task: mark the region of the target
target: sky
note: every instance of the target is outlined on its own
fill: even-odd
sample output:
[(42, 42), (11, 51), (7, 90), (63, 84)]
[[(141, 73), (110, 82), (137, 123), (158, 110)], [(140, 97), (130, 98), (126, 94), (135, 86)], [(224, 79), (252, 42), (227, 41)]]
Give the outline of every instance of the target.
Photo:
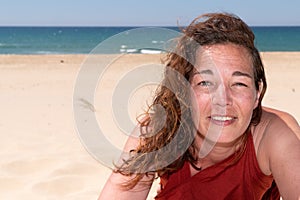
[(1, 5), (0, 20), (0, 26), (179, 26), (183, 26), (189, 24), (195, 17), (208, 12), (229, 12), (237, 15), (245, 21), (249, 26), (300, 26), (300, 0), (290, 0), (286, 1), (278, 0), (185, 0), (0, 0)]

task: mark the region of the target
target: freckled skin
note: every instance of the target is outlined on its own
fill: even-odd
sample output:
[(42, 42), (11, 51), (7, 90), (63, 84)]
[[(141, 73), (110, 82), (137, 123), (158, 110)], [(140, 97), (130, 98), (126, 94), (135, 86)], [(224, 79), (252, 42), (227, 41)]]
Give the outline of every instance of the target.
[(198, 107), (199, 115), (199, 121), (198, 130), (210, 139), (219, 142), (230, 142), (232, 141), (244, 133), (250, 122), (253, 110), (256, 108), (258, 102), (257, 98), (259, 94), (255, 87), (252, 64), (250, 56), (245, 48), (234, 44), (219, 44), (217, 45), (207, 46), (200, 48), (197, 52), (196, 62), (195, 65), (196, 69), (191, 79), (191, 85), (196, 97), (195, 101)]

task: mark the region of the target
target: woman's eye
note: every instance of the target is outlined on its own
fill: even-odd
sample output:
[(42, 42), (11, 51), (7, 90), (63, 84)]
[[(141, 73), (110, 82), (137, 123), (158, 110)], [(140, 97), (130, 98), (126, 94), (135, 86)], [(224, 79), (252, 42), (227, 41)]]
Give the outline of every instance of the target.
[(202, 81), (197, 84), (197, 85), (206, 87), (213, 86), (213, 83), (209, 81)]
[(245, 87), (249, 87), (247, 85), (241, 82), (236, 82), (238, 83), (234, 83), (234, 86)]

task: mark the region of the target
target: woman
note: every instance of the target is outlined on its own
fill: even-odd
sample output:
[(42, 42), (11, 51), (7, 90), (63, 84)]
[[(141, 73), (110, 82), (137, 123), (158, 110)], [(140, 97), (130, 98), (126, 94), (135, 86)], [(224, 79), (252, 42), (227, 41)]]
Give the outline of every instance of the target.
[[(300, 132), (296, 120), (288, 114), (275, 110), (262, 108), (261, 103), (267, 86), (263, 67), (258, 51), (254, 45), (254, 35), (248, 26), (239, 18), (230, 14), (214, 13), (201, 16), (195, 20), (183, 31), (184, 35), (179, 40), (176, 49), (167, 55), (165, 75), (161, 86), (158, 90), (152, 106), (139, 125), (140, 139), (130, 138), (124, 150), (130, 153), (129, 157), (122, 158), (107, 182), (101, 194), (99, 199), (146, 199), (154, 177), (160, 177), (161, 189), (155, 199), (279, 199), (279, 194), (277, 188), (284, 199), (296, 199), (300, 197), (300, 177), (298, 169), (300, 169), (300, 142), (296, 135)], [(164, 108), (164, 112), (157, 108), (156, 104)]]

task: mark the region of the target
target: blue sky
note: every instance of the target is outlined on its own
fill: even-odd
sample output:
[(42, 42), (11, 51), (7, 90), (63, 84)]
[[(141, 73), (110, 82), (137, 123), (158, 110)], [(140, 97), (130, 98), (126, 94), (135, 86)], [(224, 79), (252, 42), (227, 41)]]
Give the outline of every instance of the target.
[(186, 25), (194, 18), (201, 14), (208, 12), (224, 11), (236, 14), (252, 26), (296, 25), (300, 26), (300, 16), (299, 12), (300, 4), (300, 0), (287, 0), (289, 1), (276, 0), (177, 0), (83, 0), (0, 0), (1, 4), (0, 21), (0, 26), (74, 26), (167, 26)]

